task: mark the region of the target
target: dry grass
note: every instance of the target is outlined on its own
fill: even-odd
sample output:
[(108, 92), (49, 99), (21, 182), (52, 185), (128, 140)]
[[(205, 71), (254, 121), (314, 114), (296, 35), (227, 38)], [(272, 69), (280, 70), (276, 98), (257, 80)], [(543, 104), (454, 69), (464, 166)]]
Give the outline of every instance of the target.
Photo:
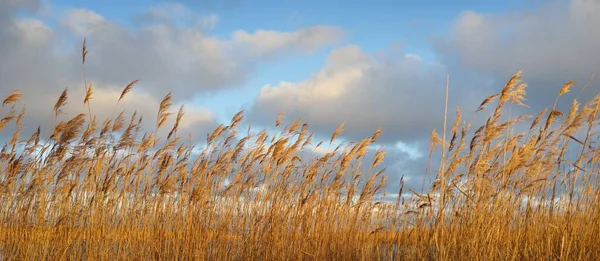
[[(600, 260), (600, 225), (599, 152), (596, 144), (600, 95), (583, 105), (575, 100), (570, 112), (543, 111), (535, 117), (502, 117), (503, 108), (512, 104), (523, 105), (526, 85), (522, 84), (519, 73), (512, 77), (502, 91), (485, 99), (476, 113), (483, 114), (485, 107), (497, 102), (486, 123), (478, 128), (461, 121), (459, 111), (448, 136), (432, 133), (432, 152), (438, 148), (444, 150), (440, 169), (429, 192), (393, 202), (383, 202), (380, 197), (385, 190), (386, 176), (377, 167), (383, 160), (385, 151), (378, 151), (372, 159), (364, 159), (369, 145), (376, 141), (381, 131), (358, 142), (347, 143), (322, 156), (308, 158), (305, 152), (315, 146), (306, 124), (296, 120), (283, 127), (283, 113), (276, 118), (278, 133), (270, 137), (266, 130), (241, 135), (237, 129), (243, 118), (243, 113), (236, 114), (228, 125), (221, 125), (207, 138), (205, 147), (196, 148), (182, 140), (176, 133), (184, 111), (171, 112), (171, 95), (167, 95), (158, 109), (157, 123), (153, 132), (141, 133), (141, 116), (134, 114), (129, 119), (122, 113), (98, 125), (88, 101), (93, 98), (92, 85), (85, 82), (87, 112), (61, 122), (57, 118), (68, 99), (67, 89), (60, 95), (49, 123), (50, 131), (44, 136), (39, 129), (29, 137), (21, 138), (20, 124), (24, 111), (20, 92), (14, 91), (4, 100), (0, 129), (14, 122), (16, 130), (0, 153), (0, 258), (8, 260), (52, 260), (75, 259), (97, 260), (198, 259), (221, 260), (376, 260), (402, 259), (469, 260)], [(157, 137), (169, 117), (177, 117), (167, 137)], [(532, 119), (527, 131), (517, 134), (511, 131), (528, 119)], [(135, 84), (136, 80), (126, 86), (116, 106)], [(567, 93), (574, 82), (568, 82), (557, 96)], [(343, 123), (332, 135), (330, 143), (343, 131)]]

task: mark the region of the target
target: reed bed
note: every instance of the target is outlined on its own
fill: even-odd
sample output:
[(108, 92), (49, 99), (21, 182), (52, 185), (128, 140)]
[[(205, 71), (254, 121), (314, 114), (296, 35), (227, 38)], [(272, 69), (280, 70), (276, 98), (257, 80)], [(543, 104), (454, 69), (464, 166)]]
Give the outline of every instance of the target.
[[(600, 260), (600, 208), (598, 130), (600, 95), (583, 104), (575, 99), (569, 112), (557, 111), (555, 104), (536, 115), (505, 115), (506, 106), (524, 106), (526, 86), (520, 72), (511, 77), (502, 91), (485, 99), (472, 117), (487, 117), (485, 124), (474, 127), (457, 110), (454, 123), (440, 135), (432, 131), (430, 155), (439, 154), (440, 167), (430, 188), (422, 193), (401, 186), (396, 202), (385, 201), (387, 177), (381, 166), (386, 152), (382, 150), (367, 158), (368, 149), (378, 140), (381, 130), (357, 142), (345, 142), (334, 148), (332, 144), (343, 131), (343, 124), (325, 141), (314, 141), (308, 125), (300, 120), (283, 123), (283, 113), (275, 120), (276, 133), (265, 130), (238, 130), (244, 112), (237, 113), (228, 124), (222, 124), (206, 137), (205, 144), (195, 146), (177, 133), (185, 110), (172, 110), (171, 94), (166, 95), (157, 111), (154, 131), (143, 131), (141, 116), (119, 114), (107, 119), (98, 119), (90, 105), (93, 94), (92, 86), (85, 81), (86, 95), (83, 99), (87, 111), (63, 120), (59, 117), (69, 97), (67, 89), (58, 96), (46, 135), (40, 129), (26, 136), (20, 132), (25, 110), (20, 91), (13, 91), (3, 100), (0, 130), (14, 124), (14, 132), (0, 152), (0, 256), (2, 260), (155, 260), (526, 260)], [(138, 81), (133, 81), (123, 89), (113, 111)], [(320, 146), (332, 148), (324, 155), (309, 154), (311, 150)], [(569, 91), (575, 82), (567, 82), (557, 95), (557, 99)], [(82, 53), (84, 65), (87, 52), (85, 44)], [(171, 117), (175, 123), (171, 127), (166, 124)]]

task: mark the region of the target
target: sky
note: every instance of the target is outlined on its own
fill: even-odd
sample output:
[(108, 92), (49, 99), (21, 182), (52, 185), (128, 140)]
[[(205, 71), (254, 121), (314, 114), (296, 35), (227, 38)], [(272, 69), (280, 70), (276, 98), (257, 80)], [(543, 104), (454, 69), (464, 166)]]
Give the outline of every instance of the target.
[[(595, 33), (600, 27), (600, 1), (590, 0), (477, 1), (473, 0), (451, 1), (433, 0), (413, 1), (391, 0), (356, 1), (136, 0), (125, 1), (25, 0), (0, 0), (0, 97), (15, 89), (22, 90), (27, 108), (24, 132), (31, 132), (47, 122), (50, 109), (62, 90), (68, 86), (70, 97), (84, 97), (81, 64), (81, 42), (86, 38), (89, 51), (85, 67), (87, 79), (94, 87), (93, 109), (102, 116), (109, 116), (122, 88), (133, 79), (141, 79), (120, 107), (127, 111), (137, 110), (151, 120), (161, 100), (168, 92), (173, 92), (174, 103), (185, 105), (186, 114), (182, 128), (201, 141), (206, 134), (241, 110), (245, 111), (245, 125), (261, 128), (271, 128), (279, 111), (285, 111), (287, 120), (303, 119), (319, 137), (326, 140), (340, 123), (347, 122), (341, 140), (359, 140), (370, 135), (380, 126), (383, 132), (378, 144), (389, 152), (384, 162), (391, 190), (395, 189), (401, 175), (415, 188), (421, 186), (427, 162), (430, 131), (443, 129), (446, 77), (450, 75), (449, 90), (450, 123), (457, 105), (464, 112), (473, 112), (484, 98), (499, 91), (514, 73), (523, 69), (523, 80), (529, 84), (526, 108), (515, 108), (515, 113), (536, 114), (538, 110), (551, 104), (564, 81), (579, 80), (574, 89), (581, 89), (589, 77), (600, 72), (600, 35)], [(569, 108), (572, 98), (585, 99), (600, 92), (596, 82), (584, 90), (572, 93), (558, 108)], [(83, 109), (81, 101), (72, 98), (67, 111), (77, 113)]]

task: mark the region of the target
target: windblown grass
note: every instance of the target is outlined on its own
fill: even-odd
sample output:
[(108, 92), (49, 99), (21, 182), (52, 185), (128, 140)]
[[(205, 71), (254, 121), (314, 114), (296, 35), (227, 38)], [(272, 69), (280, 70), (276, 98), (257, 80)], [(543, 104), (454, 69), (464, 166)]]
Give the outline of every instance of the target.
[[(307, 156), (306, 152), (321, 144), (313, 142), (308, 125), (298, 120), (283, 126), (282, 114), (275, 121), (278, 132), (270, 136), (266, 130), (237, 132), (244, 115), (237, 113), (229, 124), (219, 126), (207, 137), (206, 144), (196, 148), (176, 134), (184, 111), (172, 112), (171, 96), (167, 94), (157, 111), (155, 131), (142, 133), (141, 117), (135, 114), (129, 117), (121, 113), (99, 123), (88, 102), (93, 98), (92, 85), (85, 82), (87, 111), (63, 122), (57, 120), (68, 98), (68, 89), (58, 97), (47, 136), (39, 130), (23, 140), (20, 131), (24, 111), (20, 93), (14, 90), (4, 101), (0, 130), (13, 123), (17, 128), (0, 153), (0, 258), (10, 260), (114, 259), (125, 260), (170, 259), (251, 260), (376, 260), (403, 259), (470, 260), (521, 260), (525, 259), (600, 260), (600, 209), (598, 127), (599, 95), (582, 105), (575, 100), (570, 111), (544, 110), (535, 117), (502, 115), (504, 108), (512, 104), (523, 105), (526, 86), (518, 73), (512, 77), (502, 91), (485, 99), (476, 113), (483, 114), (487, 106), (495, 105), (486, 123), (476, 128), (462, 121), (459, 111), (447, 137), (431, 132), (431, 152), (441, 148), (442, 167), (428, 192), (390, 202), (382, 201), (387, 177), (379, 167), (386, 152), (378, 151), (373, 158), (366, 159), (369, 146), (375, 142), (381, 132), (357, 142), (346, 143), (321, 156)], [(116, 107), (138, 81), (132, 81), (123, 91)], [(331, 144), (343, 131), (343, 123), (326, 143)], [(573, 82), (568, 82), (557, 96), (567, 93)], [(524, 133), (514, 134), (512, 130), (527, 124)], [(169, 117), (176, 117), (174, 126), (165, 126)], [(161, 138), (158, 131), (166, 128), (169, 134)]]

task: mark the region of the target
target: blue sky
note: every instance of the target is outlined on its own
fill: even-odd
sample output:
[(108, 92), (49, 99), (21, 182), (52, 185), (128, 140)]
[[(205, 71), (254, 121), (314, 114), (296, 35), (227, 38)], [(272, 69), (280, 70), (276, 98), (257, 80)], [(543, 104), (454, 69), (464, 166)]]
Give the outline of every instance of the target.
[[(129, 99), (119, 106), (126, 111), (140, 110), (150, 121), (162, 96), (173, 90), (176, 104), (186, 105), (185, 130), (201, 139), (219, 123), (226, 122), (242, 108), (246, 111), (246, 125), (270, 128), (279, 110), (285, 110), (288, 120), (301, 119), (311, 125), (311, 130), (324, 139), (343, 121), (347, 122), (342, 140), (360, 140), (381, 126), (383, 132), (378, 146), (383, 146), (390, 152), (384, 163), (390, 176), (390, 184), (396, 184), (401, 172), (420, 182), (427, 161), (429, 132), (433, 129), (442, 130), (445, 79), (450, 74), (450, 109), (459, 106), (463, 112), (470, 112), (478, 106), (482, 99), (498, 91), (510, 76), (520, 70), (524, 70), (524, 80), (529, 84), (527, 104), (532, 108), (515, 108), (514, 113), (534, 113), (553, 102), (556, 92), (568, 79), (583, 82), (575, 87), (580, 89), (590, 75), (600, 73), (600, 36), (590, 33), (600, 28), (600, 2), (594, 0), (464, 1), (323, 1), (171, 0), (90, 1), (60, 0), (12, 0), (0, 2), (0, 88), (3, 95), (16, 88), (22, 89), (28, 108), (30, 130), (44, 120), (55, 98), (47, 95), (69, 86), (72, 98), (81, 96), (80, 42), (87, 36), (89, 50), (86, 72), (95, 89), (93, 107), (108, 115), (122, 87), (135, 78), (140, 79)], [(597, 84), (593, 84), (580, 96), (584, 100), (599, 92)], [(68, 109), (74, 114), (83, 108), (74, 100)], [(568, 107), (571, 103), (567, 100), (557, 108)]]

